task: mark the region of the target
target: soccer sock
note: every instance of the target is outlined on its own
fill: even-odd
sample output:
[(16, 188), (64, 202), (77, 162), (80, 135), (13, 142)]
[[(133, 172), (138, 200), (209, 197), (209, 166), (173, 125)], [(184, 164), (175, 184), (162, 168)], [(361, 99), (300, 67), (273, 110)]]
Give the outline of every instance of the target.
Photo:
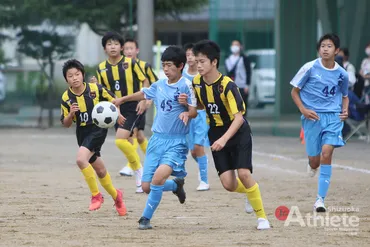
[(86, 183), (87, 183), (90, 190), (92, 194), (92, 196), (95, 196), (100, 193), (99, 192), (98, 185), (96, 179), (95, 172), (92, 166), (89, 163), (89, 166), (81, 170), (81, 171), (85, 178)]
[(138, 146), (138, 143), (137, 138), (133, 138), (133, 145), (135, 150), (137, 150)]
[(145, 208), (143, 212), (142, 216), (148, 219), (151, 219), (153, 215), (154, 212), (158, 206), (161, 200), (163, 193), (164, 185), (156, 185), (150, 184), (150, 193), (149, 193)]
[(173, 191), (173, 192), (177, 190), (177, 184), (173, 181), (175, 180), (170, 179), (172, 180), (166, 180), (164, 184), (164, 188), (163, 191)]
[(115, 142), (117, 147), (123, 152), (127, 159), (129, 163), (128, 165), (133, 171), (137, 170), (141, 168), (140, 160), (139, 156), (134, 148), (134, 146), (126, 139), (116, 139)]
[(234, 192), (241, 193), (247, 193), (247, 190), (240, 180), (241, 179), (237, 178), (237, 187), (235, 191), (234, 189)]
[(254, 210), (257, 216), (257, 218), (262, 218), (266, 219), (266, 217), (265, 213), (261, 196), (259, 188), (259, 186), (256, 182), (256, 184), (246, 190), (246, 192), (249, 202)]
[(320, 174), (318, 180), (318, 196), (322, 198), (324, 200), (327, 194), (329, 188), (331, 176), (332, 174), (332, 166), (327, 164), (321, 164), (320, 169)]
[(199, 157), (197, 157), (197, 159), (200, 175), (201, 181), (206, 182), (204, 183), (208, 184), (208, 160), (206, 155)]
[(111, 178), (109, 173), (107, 172), (104, 178), (99, 178), (100, 183), (105, 190), (111, 195), (114, 200), (116, 199), (117, 195), (117, 191), (113, 185), (112, 182)]
[(147, 146), (148, 144), (148, 140), (145, 138), (143, 142), (139, 144), (141, 149), (142, 150), (145, 155), (146, 153)]

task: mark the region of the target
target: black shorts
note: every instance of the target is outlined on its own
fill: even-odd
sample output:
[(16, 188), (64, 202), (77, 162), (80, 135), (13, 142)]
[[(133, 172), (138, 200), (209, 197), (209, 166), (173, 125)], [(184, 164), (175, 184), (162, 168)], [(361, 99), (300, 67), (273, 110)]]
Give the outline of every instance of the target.
[(92, 152), (94, 152), (94, 155), (90, 158), (89, 162), (92, 163), (99, 157), (101, 156), (100, 152), (101, 148), (105, 141), (107, 134), (107, 129), (100, 128), (93, 124), (86, 126), (77, 128), (76, 131), (77, 142), (80, 147), (82, 146), (87, 148), (88, 149)]
[(138, 122), (140, 117), (141, 116), (137, 115), (136, 108), (138, 103), (136, 102), (128, 102), (122, 105), (121, 104), (120, 111), (121, 113), (126, 119), (125, 123), (122, 125), (115, 124), (116, 131), (119, 127), (120, 128), (130, 131), (132, 135), (134, 128)]
[(145, 112), (141, 115), (140, 116), (137, 122), (135, 127), (139, 129), (137, 130), (141, 130), (143, 131), (145, 130), (146, 120), (146, 112)]
[[(212, 155), (215, 163), (215, 167), (219, 175), (229, 170), (233, 170), (243, 168), (249, 169), (251, 173), (253, 173), (252, 158), (252, 135), (251, 130), (249, 125), (246, 121), (235, 135), (227, 142), (224, 148), (219, 151), (212, 151)], [(228, 127), (211, 127), (208, 133), (209, 140), (211, 145), (223, 135), (227, 131)]]

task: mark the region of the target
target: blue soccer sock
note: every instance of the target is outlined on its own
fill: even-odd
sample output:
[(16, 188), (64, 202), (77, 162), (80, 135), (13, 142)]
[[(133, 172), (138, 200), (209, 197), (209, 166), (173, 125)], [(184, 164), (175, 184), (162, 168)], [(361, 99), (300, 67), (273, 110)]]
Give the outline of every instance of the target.
[(171, 191), (173, 192), (177, 190), (177, 184), (173, 181), (175, 180), (166, 180), (164, 184), (164, 187), (163, 191)]
[(161, 200), (163, 192), (164, 186), (165, 185), (156, 185), (150, 184), (150, 193), (149, 193), (145, 208), (143, 212), (142, 216), (148, 219), (151, 219), (153, 215), (154, 212), (158, 206)]
[(206, 182), (204, 183), (208, 184), (208, 160), (206, 155), (199, 157), (197, 157), (198, 166), (199, 166), (200, 177), (201, 181)]
[(318, 197), (320, 197), (324, 200), (327, 194), (329, 188), (331, 176), (332, 174), (332, 166), (327, 164), (321, 164), (320, 169), (320, 174), (318, 180)]

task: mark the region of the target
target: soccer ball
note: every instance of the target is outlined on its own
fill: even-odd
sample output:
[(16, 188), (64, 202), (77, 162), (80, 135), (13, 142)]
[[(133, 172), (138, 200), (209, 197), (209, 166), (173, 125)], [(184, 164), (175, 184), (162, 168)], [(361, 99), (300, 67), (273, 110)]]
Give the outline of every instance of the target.
[(94, 106), (92, 113), (92, 119), (94, 124), (101, 128), (109, 128), (114, 126), (115, 125), (119, 115), (118, 111), (115, 105), (107, 101), (102, 101), (104, 102), (100, 102)]

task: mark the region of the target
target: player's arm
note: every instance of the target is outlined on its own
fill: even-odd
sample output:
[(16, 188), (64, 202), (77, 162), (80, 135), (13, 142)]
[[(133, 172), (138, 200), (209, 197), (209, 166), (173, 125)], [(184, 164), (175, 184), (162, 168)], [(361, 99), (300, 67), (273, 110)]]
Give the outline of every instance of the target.
[[(144, 88), (146, 88), (150, 87), (150, 84), (148, 78), (147, 78), (137, 62), (135, 61), (137, 60), (132, 59), (132, 62), (133, 70), (139, 80), (142, 84), (143, 89)], [(139, 115), (143, 113), (147, 110), (147, 105), (145, 100), (141, 99), (138, 105), (137, 106), (136, 110)], [(140, 97), (142, 96), (141, 94), (137, 94), (139, 95), (136, 97)]]
[(348, 111), (349, 103), (348, 92), (349, 76), (347, 73), (344, 77), (344, 78), (343, 82), (341, 86), (342, 98), (342, 111), (339, 116), (341, 120), (346, 120), (348, 117)]
[(305, 108), (303, 103), (300, 97), (300, 91), (304, 86), (308, 80), (310, 75), (310, 70), (312, 66), (313, 62), (310, 62), (301, 67), (290, 83), (293, 87), (291, 91), (291, 96), (294, 102), (298, 108), (299, 110), (306, 118), (314, 121), (319, 119), (319, 118), (316, 112)]
[(118, 106), (126, 102), (133, 101), (151, 100), (155, 98), (156, 97), (157, 83), (153, 84), (148, 88), (142, 88), (142, 90), (131, 95), (124, 96), (120, 98), (115, 99), (114, 102), (115, 105)]
[(63, 126), (64, 127), (69, 128), (72, 124), (75, 117), (75, 113), (80, 110), (77, 103), (73, 103), (70, 105), (66, 103), (68, 102), (62, 101), (61, 106), (61, 122)]
[[(99, 95), (100, 95), (99, 101), (108, 101), (114, 104), (116, 99), (116, 96), (109, 90), (100, 84), (98, 84)], [(119, 125), (123, 125), (126, 120), (126, 118), (124, 118), (120, 111), (120, 107), (116, 106), (117, 110), (119, 114), (119, 116), (117, 120), (117, 122)]]

